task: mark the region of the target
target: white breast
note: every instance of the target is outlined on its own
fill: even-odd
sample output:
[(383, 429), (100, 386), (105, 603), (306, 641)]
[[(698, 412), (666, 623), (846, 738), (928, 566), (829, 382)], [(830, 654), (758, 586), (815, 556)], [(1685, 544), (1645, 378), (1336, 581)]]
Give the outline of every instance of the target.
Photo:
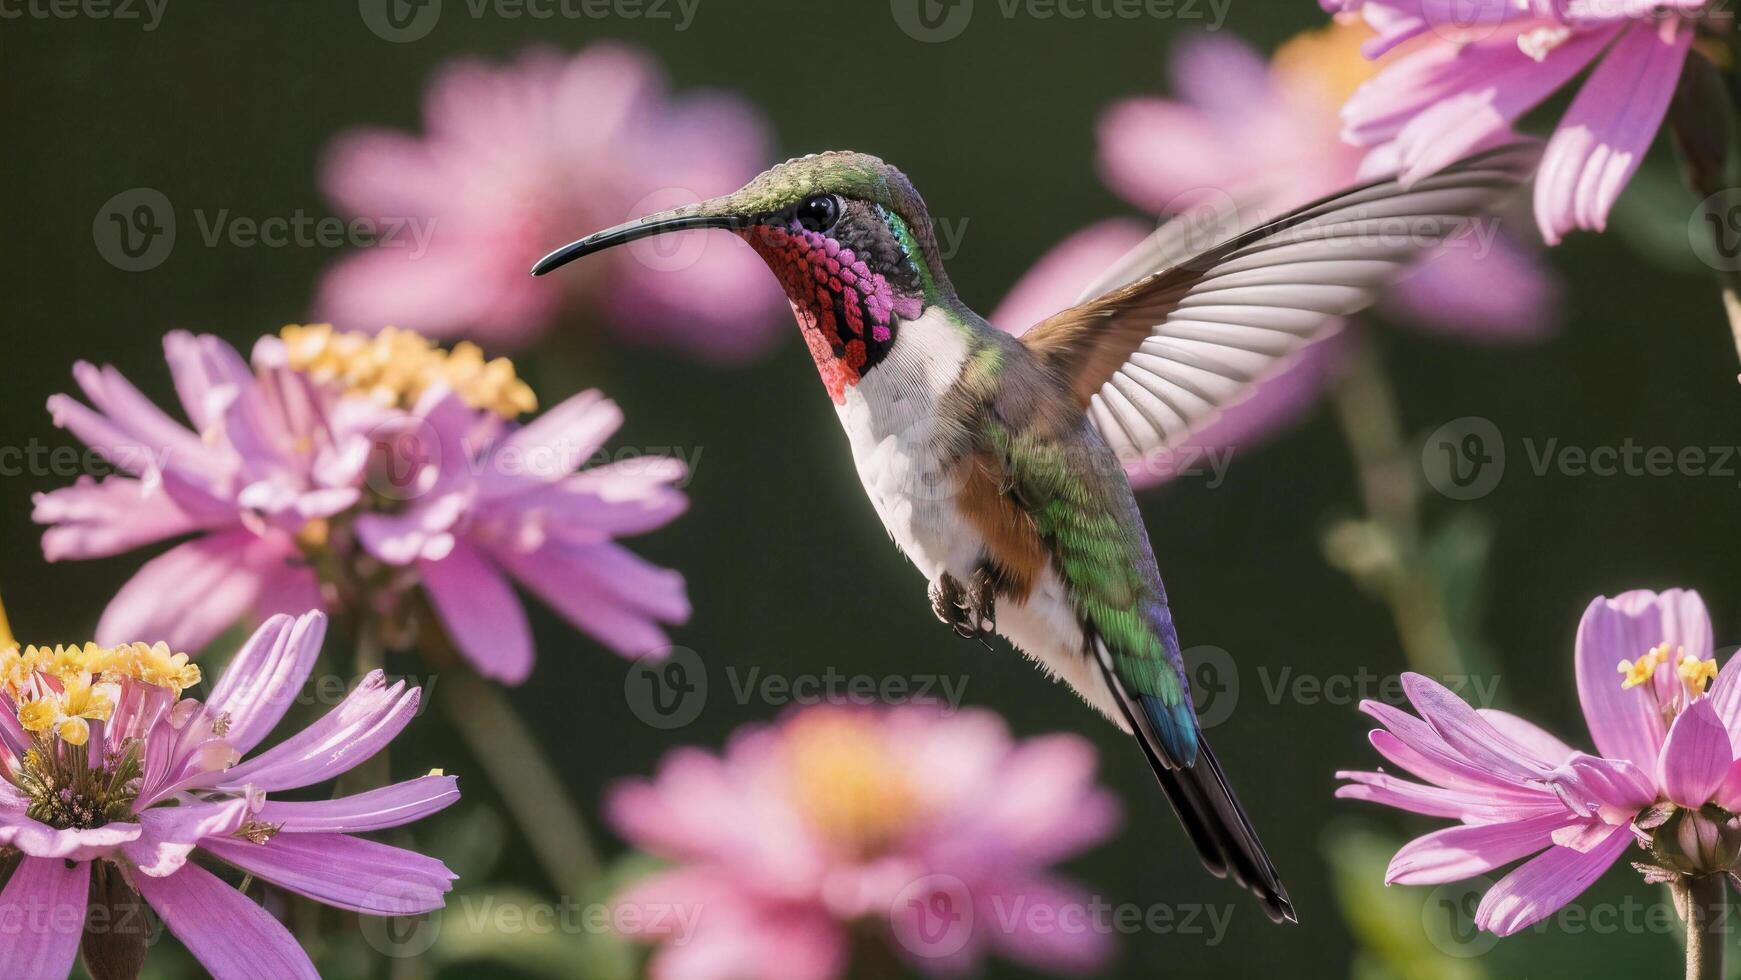
[[(900, 325), (890, 354), (857, 385), (848, 388), (837, 412), (848, 437), (861, 481), (873, 506), (895, 542), (929, 581), (947, 572), (964, 582), (972, 575), (983, 555), (985, 542), (977, 530), (957, 513), (952, 486), (934, 447), (937, 399), (957, 380), (968, 353), (967, 338), (933, 310)], [(1058, 575), (1048, 566), (1026, 603), (1000, 602), (997, 615), (998, 632), (1120, 726), (1124, 724), (1095, 668), (1082, 654), (1084, 637)]]
[(968, 353), (967, 337), (934, 309), (898, 327), (895, 341), (884, 361), (848, 390), (837, 412), (850, 443), (861, 483), (893, 540), (930, 580), (947, 571), (963, 579), (973, 571), (983, 546), (981, 536), (956, 513), (952, 490), (935, 446), (937, 400), (957, 380)]

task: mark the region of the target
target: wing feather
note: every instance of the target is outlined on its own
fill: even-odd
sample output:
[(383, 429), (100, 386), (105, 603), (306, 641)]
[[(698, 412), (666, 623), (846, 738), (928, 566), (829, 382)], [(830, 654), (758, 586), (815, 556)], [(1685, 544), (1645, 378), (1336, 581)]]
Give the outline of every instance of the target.
[(1114, 451), (1127, 460), (1180, 442), (1221, 410), (1241, 398), (1307, 344), (1332, 330), (1335, 319), (1365, 308), (1415, 260), (1461, 232), (1512, 194), (1533, 170), (1539, 152), (1534, 144), (1516, 144), (1467, 158), (1433, 176), (1405, 186), (1396, 180), (1376, 181), (1318, 201), (1229, 237), (1212, 247), (1187, 257), (1184, 247), (1201, 228), (1170, 232), (1171, 222), (1109, 270), (1100, 283), (1110, 290), (1041, 322), (1019, 338), (1065, 379)]

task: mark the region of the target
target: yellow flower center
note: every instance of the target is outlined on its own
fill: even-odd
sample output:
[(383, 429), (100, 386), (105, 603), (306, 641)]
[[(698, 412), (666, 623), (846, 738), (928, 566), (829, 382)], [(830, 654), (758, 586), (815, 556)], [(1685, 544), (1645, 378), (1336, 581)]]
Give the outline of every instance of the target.
[(1337, 110), (1358, 87), (1373, 76), (1379, 63), (1368, 59), (1361, 53), (1361, 45), (1375, 35), (1365, 24), (1357, 20), (1333, 22), (1327, 26), (1302, 32), (1280, 46), (1272, 56), (1272, 71), (1290, 86), (1306, 86), (1314, 91), (1327, 103)]
[(811, 826), (843, 853), (856, 857), (873, 856), (903, 835), (919, 813), (919, 799), (909, 778), (893, 756), (874, 719), (843, 710), (820, 708), (802, 714), (788, 724), (783, 737), (793, 798)]
[(1658, 666), (1667, 661), (1669, 654), (1669, 648), (1666, 642), (1649, 651), (1634, 661), (1623, 660), (1619, 662), (1617, 670), (1623, 676), (1622, 689), (1629, 689), (1643, 684), (1651, 680)]
[(1631, 689), (1652, 680), (1658, 667), (1672, 662), (1676, 674), (1685, 686), (1688, 695), (1695, 696), (1705, 693), (1720, 671), (1715, 661), (1687, 655), (1682, 647), (1671, 648), (1665, 641), (1648, 651), (1635, 661), (1621, 660), (1616, 668), (1622, 676), (1622, 689)]
[(529, 385), (519, 379), (511, 361), (506, 358), (485, 359), (480, 348), (469, 342), (458, 343), (450, 352), (412, 331), (389, 327), (375, 334), (338, 331), (328, 324), (284, 326), (280, 335), (285, 344), (290, 366), (321, 383), (335, 383), (390, 407), (411, 408), (430, 385), (444, 383), (471, 407), (494, 412), (508, 419), (536, 410), (536, 398)]

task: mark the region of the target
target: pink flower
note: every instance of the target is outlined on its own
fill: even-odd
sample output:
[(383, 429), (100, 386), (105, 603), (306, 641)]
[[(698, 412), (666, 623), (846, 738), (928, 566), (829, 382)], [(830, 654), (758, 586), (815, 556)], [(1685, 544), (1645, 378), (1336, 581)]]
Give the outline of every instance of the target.
[(304, 560), (296, 538), (305, 529), (357, 505), (368, 455), (369, 415), (334, 404), (306, 378), (287, 367), (280, 340), (266, 337), (255, 346), (252, 365), (219, 338), (176, 332), (165, 336), (164, 347), (178, 397), (191, 429), (156, 407), (114, 368), (79, 362), (73, 372), (90, 405), (63, 394), (48, 399), (54, 424), (71, 432), (120, 473), (98, 481), (84, 476), (73, 486), (35, 496), (34, 521), (49, 525), (42, 542), (48, 561), (107, 557), (173, 538), (192, 537), (146, 563), (109, 603), (95, 632), (98, 641), (109, 645), (139, 637), (165, 641), (179, 649), (202, 649), (237, 620), (324, 606), (315, 573)]
[(256, 343), (252, 368), (218, 338), (171, 334), (165, 345), (191, 431), (155, 407), (113, 369), (80, 364), (74, 371), (92, 405), (59, 394), (48, 402), (55, 419), (126, 474), (38, 495), (35, 509), (48, 559), (105, 557), (172, 537), (195, 536), (146, 563), (111, 602), (97, 630), (101, 643), (142, 636), (198, 651), (237, 620), (262, 617), (294, 605), (376, 615), (389, 624), (407, 619), (399, 603), (411, 589), (422, 588), (458, 649), (486, 676), (518, 684), (531, 670), (533, 653), (527, 617), (508, 580), (518, 580), (578, 627), (625, 655), (640, 655), (668, 645), (660, 624), (684, 622), (690, 611), (681, 575), (640, 560), (616, 541), (663, 525), (685, 510), (682, 463), (660, 457), (622, 458), (593, 467), (622, 413), (595, 391), (576, 396), (524, 426), (514, 420), (536, 406), (533, 394), (506, 359), (487, 360), (469, 343), (446, 352), (407, 330), (353, 335), (322, 326), (292, 327)]
[(576, 395), (524, 427), (467, 406), (451, 389), (435, 386), (418, 401), (395, 457), (422, 456), (428, 461), (413, 478), (421, 485), (404, 510), (359, 515), (355, 530), (364, 549), (391, 566), (413, 568), (452, 640), (482, 674), (510, 683), (522, 682), (533, 667), (531, 628), (509, 580), (519, 581), (576, 626), (625, 656), (639, 656), (670, 645), (660, 623), (683, 623), (691, 612), (682, 575), (643, 560), (615, 541), (662, 526), (686, 510), (686, 497), (672, 486), (685, 478), (686, 466), (673, 458), (642, 456), (576, 470), (601, 452), (606, 439), (622, 424), (622, 410), (595, 390)]
[[(1347, 91), (1370, 71), (1356, 49), (1366, 30), (1348, 24), (1305, 34), (1284, 45), (1269, 64), (1245, 44), (1227, 37), (1202, 35), (1185, 43), (1171, 64), (1175, 99), (1142, 96), (1117, 103), (1103, 115), (1100, 126), (1100, 167), (1107, 184), (1136, 206), (1186, 222), (1201, 222), (1199, 247), (1214, 244), (1217, 212), (1239, 216), (1241, 224), (1283, 212), (1363, 180), (1360, 151), (1341, 142), (1336, 111)], [(1529, 249), (1488, 224), (1452, 242), (1389, 292), (1382, 308), (1428, 332), (1484, 343), (1535, 339), (1553, 327), (1557, 286)], [(1307, 349), (1191, 438), (1191, 444), (1148, 459), (1125, 461), (1133, 484), (1151, 485), (1260, 442), (1301, 415), (1335, 376), (1354, 338), (1345, 331)], [(1034, 267), (992, 315), (993, 323), (1014, 334), (1079, 300), (1081, 292), (1141, 240), (1146, 230), (1134, 221), (1108, 221), (1066, 239)]]
[(1639, 165), (1665, 115), (1699, 22), (1714, 17), (1714, 6), (1700, 0), (1666, 4), (1631, 2), (1547, 4), (1495, 3), (1468, 8), (1443, 0), (1322, 0), (1326, 11), (1359, 14), (1380, 34), (1366, 48), (1374, 58), (1405, 44), (1407, 51), (1352, 95), (1343, 111), (1346, 138), (1359, 145), (1378, 148), (1377, 153), (1409, 179), (1430, 174), (1487, 141), (1504, 136), (1515, 121), (1590, 68), (1547, 147), (1535, 186), (1535, 217), (1545, 239), (1554, 244), (1571, 228), (1602, 230), (1611, 207)]
[(1085, 972), (1103, 963), (1111, 951), (1110, 932), (1087, 919), (1088, 896), (1045, 868), (1109, 836), (1119, 821), (1116, 799), (1094, 783), (1095, 754), (1086, 741), (1070, 734), (1013, 741), (999, 717), (981, 710), (948, 715), (917, 706), (874, 710), (822, 705), (795, 713), (775, 725), (745, 727), (719, 756), (691, 748), (671, 752), (655, 779), (619, 783), (606, 802), (607, 817), (628, 840), (672, 864), (618, 895), (616, 920), (645, 941), (661, 944), (649, 974), (659, 980), (732, 977), (825, 980), (845, 974), (854, 923), (890, 931), (898, 952), (927, 973), (952, 976), (971, 970), (991, 951), (1048, 972)]
[(1437, 884), (1481, 875), (1520, 859), (1529, 858), (1490, 889), (1475, 914), (1478, 927), (1507, 936), (1546, 918), (1571, 901), (1617, 860), (1633, 840), (1647, 845), (1661, 820), (1639, 821), (1641, 814), (1665, 804), (1698, 820), (1698, 810), (1711, 802), (1729, 811), (1741, 807), (1741, 666), (1716, 670), (1709, 617), (1697, 592), (1672, 590), (1659, 594), (1641, 590), (1591, 602), (1577, 634), (1576, 675), (1584, 715), (1600, 757), (1575, 750), (1522, 718), (1490, 709), (1475, 710), (1439, 684), (1417, 674), (1404, 675), (1404, 688), (1420, 718), (1379, 702), (1361, 706), (1384, 726), (1370, 734), (1373, 746), (1392, 764), (1426, 782), (1415, 783), (1383, 772), (1344, 772), (1339, 797), (1368, 800), (1417, 813), (1457, 819), (1461, 824), (1419, 838), (1397, 852), (1386, 875), (1388, 883)]
[(464, 60), (443, 68), (426, 91), (423, 136), (364, 129), (340, 136), (329, 150), (322, 183), (340, 212), (403, 231), (338, 263), (325, 277), (316, 303), (321, 317), (346, 328), (372, 330), (397, 322), (442, 338), (462, 334), (496, 345), (515, 348), (533, 341), (568, 312), (598, 314), (624, 339), (679, 347), (719, 360), (742, 360), (762, 352), (781, 332), (780, 297), (751, 251), (733, 236), (695, 233), (625, 250), (565, 280), (569, 292), (533, 280), (527, 271), (538, 257), (565, 241), (575, 227), (601, 227), (734, 190), (757, 172), (768, 156), (768, 128), (757, 111), (737, 97), (708, 92), (672, 99), (659, 68), (648, 56), (624, 45), (596, 44), (568, 58), (550, 50), (531, 50), (507, 66)]
[(440, 908), (455, 876), (439, 860), (354, 835), (400, 826), (443, 809), (459, 797), (454, 777), (434, 774), (345, 798), (275, 803), (267, 795), (328, 781), (368, 759), (392, 740), (416, 712), (419, 691), (373, 673), (325, 717), (270, 749), (242, 762), (277, 724), (309, 676), (324, 636), (326, 620), (318, 611), (295, 618), (276, 615), (249, 639), (203, 703), (182, 693), (200, 682), (200, 669), (161, 646), (0, 649), (0, 845), (23, 853), (0, 898), (0, 914), (18, 927), (0, 947), (0, 976), (48, 977), (69, 975), (77, 954), (93, 877), (116, 876), (139, 894), (214, 977), (317, 977), (312, 963), (285, 926), (210, 868), (213, 862), (331, 906), (370, 915), (411, 915)]

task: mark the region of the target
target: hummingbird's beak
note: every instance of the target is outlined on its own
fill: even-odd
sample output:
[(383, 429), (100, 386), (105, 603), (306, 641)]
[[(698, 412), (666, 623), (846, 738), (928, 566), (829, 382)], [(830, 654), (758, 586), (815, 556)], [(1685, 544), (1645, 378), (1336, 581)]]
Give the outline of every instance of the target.
[(598, 232), (554, 250), (536, 262), (531, 271), (533, 276), (541, 276), (583, 256), (641, 239), (672, 232), (696, 229), (741, 229), (753, 223), (752, 219), (739, 214), (719, 211), (714, 201), (658, 213)]

